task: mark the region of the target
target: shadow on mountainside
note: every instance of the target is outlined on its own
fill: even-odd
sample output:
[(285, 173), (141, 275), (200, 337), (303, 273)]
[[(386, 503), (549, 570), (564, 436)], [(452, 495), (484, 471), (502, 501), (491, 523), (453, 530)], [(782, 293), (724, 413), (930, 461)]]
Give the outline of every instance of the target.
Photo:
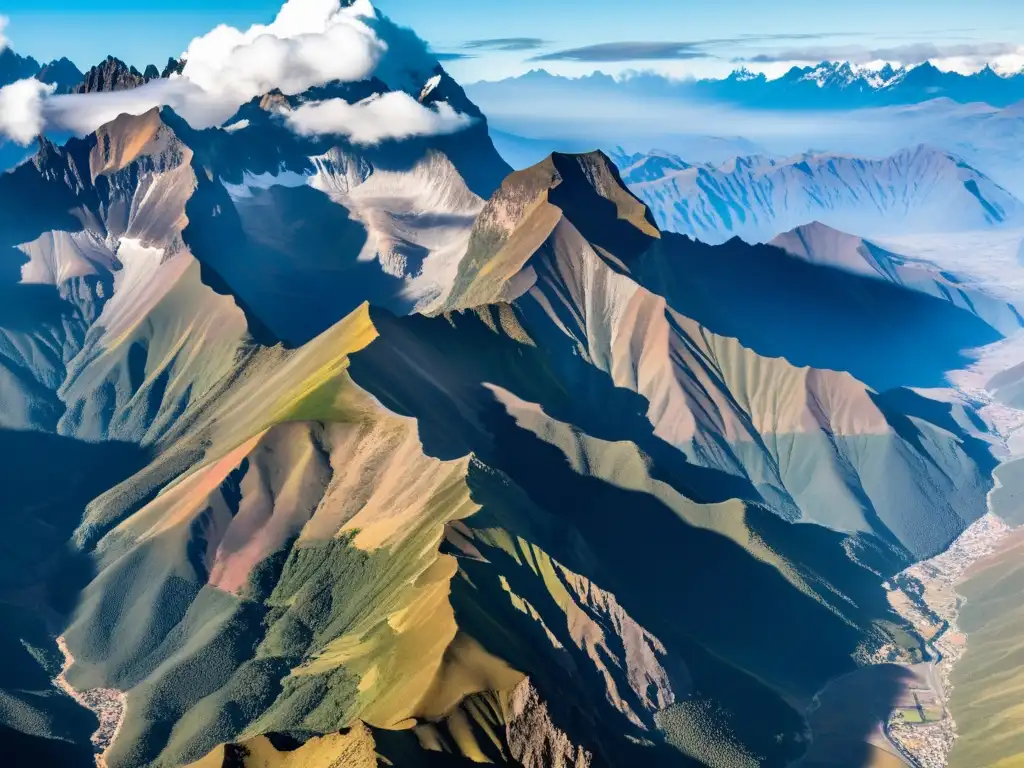
[(879, 761), (887, 750), (875, 745), (884, 743), (882, 729), (894, 707), (905, 697), (904, 692), (916, 679), (916, 675), (905, 667), (889, 664), (866, 666), (833, 681), (817, 696), (816, 706), (807, 714), (813, 740), (805, 756), (794, 765), (800, 768), (863, 768), (867, 766), (888, 764)]
[[(379, 398), (390, 410), (417, 418), (425, 452), (448, 461), (491, 446), (491, 437), (480, 423), (476, 413), (493, 405), (493, 393), (484, 385), (500, 387), (529, 402), (540, 404), (546, 415), (605, 441), (630, 440), (654, 460), (651, 476), (671, 475), (678, 491), (697, 503), (712, 503), (733, 499), (760, 500), (760, 495), (748, 479), (691, 464), (682, 453), (656, 435), (646, 415), (649, 402), (640, 394), (614, 385), (607, 375), (565, 349), (555, 350), (517, 342), (492, 326), (498, 319), (464, 310), (439, 319), (413, 315), (400, 318), (371, 306), (371, 318), (382, 339), (351, 356), (349, 371), (356, 383)], [(511, 308), (484, 307), (480, 313), (500, 312)]]
[[(513, 341), (471, 311), (440, 318), (394, 318), (375, 310), (372, 319), (382, 338), (351, 357), (350, 373), (355, 381), (393, 411), (417, 418), (425, 452), (448, 460), (471, 452), (523, 490), (520, 503), (510, 506), (508, 489), (475, 468), (469, 475), (473, 498), (483, 508), (466, 522), (472, 528), (499, 527), (536, 545), (555, 559), (613, 593), (630, 614), (664, 643), (672, 657), (686, 661), (697, 690), (720, 701), (732, 713), (731, 726), (742, 739), (780, 764), (803, 751), (803, 719), (785, 701), (806, 701), (831, 678), (854, 669), (850, 655), (866, 635), (724, 535), (692, 525), (657, 497), (588, 474), (601, 457), (589, 455), (579, 473), (571, 467), (563, 450), (518, 424), (488, 386), (499, 387), (541, 407), (551, 418), (572, 426), (573, 434), (638, 445), (649, 462), (648, 473), (694, 503), (759, 498), (748, 480), (695, 466), (653, 434), (642, 396), (614, 387), (607, 376), (574, 355), (552, 362), (549, 351)], [(497, 591), (473, 595), (460, 587), (453, 595), (459, 622), (490, 650), (531, 675), (545, 673), (535, 681), (559, 726), (581, 716), (566, 692), (583, 685), (589, 707), (603, 699), (595, 679), (584, 681), (534, 653), (536, 637), (511, 632), (522, 618), (511, 614), (503, 626), (492, 621), (487, 612), (509, 598)], [(783, 555), (800, 564), (808, 549), (821, 553), (824, 574), (837, 589), (860, 600), (848, 617), (861, 626), (891, 615), (875, 575), (849, 561), (843, 547), (846, 537), (816, 526), (800, 526), (801, 534), (782, 547), (792, 527), (764, 512), (755, 523), (772, 536)], [(503, 572), (513, 565), (496, 556), (490, 564), (465, 563), (472, 584), (488, 583), (472, 573)], [(610, 753), (611, 765), (636, 756), (625, 739), (595, 746)], [(533, 604), (555, 610), (534, 585), (518, 584)], [(570, 531), (577, 531), (599, 562), (581, 558)], [(554, 532), (538, 539), (538, 514), (555, 520)], [(554, 626), (559, 615), (541, 615)]]
[(776, 247), (747, 244), (735, 238), (720, 246), (711, 246), (668, 233), (637, 262), (633, 274), (645, 287), (665, 297), (671, 307), (717, 334), (733, 337), (762, 356), (786, 358), (792, 365), (846, 371), (878, 391), (902, 386), (929, 387), (946, 385), (944, 374), (970, 363), (962, 351), (997, 341), (1002, 335), (974, 314), (943, 300), (880, 280), (806, 262)]
[[(956, 436), (963, 451), (976, 463), (983, 474), (989, 475), (1000, 463), (993, 455), (988, 443), (972, 434), (963, 424), (958, 423), (953, 413), (953, 404), (925, 397), (908, 388), (900, 387), (872, 395), (872, 399), (885, 415), (887, 421), (906, 442), (917, 445), (920, 439), (920, 431), (911, 419), (919, 419), (945, 430)], [(964, 409), (963, 415), (978, 432), (987, 432), (987, 426), (973, 410)]]
[[(486, 200), (510, 170), (491, 145), (483, 119), (477, 110), (478, 122), (455, 135), (402, 139), (368, 147), (351, 145), (339, 137), (302, 137), (289, 130), (277, 116), (254, 101), (240, 109), (236, 118), (249, 124), (240, 131), (194, 130), (169, 108), (161, 109), (161, 118), (194, 153), (192, 164), (199, 185), (187, 204), (188, 225), (182, 236), (203, 267), (203, 281), (219, 293), (232, 295), (248, 317), (256, 341), (267, 346), (280, 341), (293, 348), (308, 342), (367, 300), (402, 315), (412, 309), (418, 297), (407, 295), (407, 280), (387, 273), (378, 259), (359, 260), (368, 240), (367, 225), (321, 191), (305, 185), (277, 185), (233, 200), (222, 183), (241, 184), (247, 175), (312, 175), (316, 169), (310, 159), (337, 149), (357, 173), (405, 173), (438, 153), (450, 161), (471, 191)], [(333, 84), (314, 90), (312, 97), (358, 101), (388, 88), (383, 82), (372, 80), (353, 84)], [(409, 261), (405, 274), (418, 274), (426, 251), (410, 243), (397, 242), (395, 258)], [(440, 88), (462, 90), (445, 76)], [(362, 180), (354, 177), (347, 182), (356, 187)]]
[(94, 715), (54, 688), (50, 681), (59, 673), (62, 660), (52, 638), (63, 623), (62, 617), (74, 608), (79, 594), (94, 573), (88, 556), (73, 551), (67, 543), (90, 500), (143, 466), (146, 454), (136, 446), (119, 443), (91, 444), (55, 435), (2, 429), (0, 433), (0, 486), (3, 490), (0, 519), (5, 534), (0, 543), (0, 731), (6, 756), (21, 756), (24, 765), (92, 766), (90, 736), (97, 725)]
[(42, 284), (26, 284), (21, 282), (21, 269), (29, 260), (19, 249), (0, 244), (0, 332), (7, 331), (22, 333), (37, 331), (43, 326), (59, 325), (62, 317), (71, 314), (73, 307), (63, 300), (54, 286)]
[(4, 458), (0, 479), (4, 492), (4, 503), (0, 511), (6, 536), (0, 546), (0, 588), (7, 592), (47, 585), (46, 609), (64, 613), (73, 607), (76, 594), (87, 574), (75, 575), (81, 566), (75, 564), (77, 556), (64, 546), (82, 519), (87, 504), (94, 498), (143, 467), (148, 459), (148, 452), (132, 444), (118, 442), (88, 443), (58, 435), (2, 429), (0, 433), (0, 453)]

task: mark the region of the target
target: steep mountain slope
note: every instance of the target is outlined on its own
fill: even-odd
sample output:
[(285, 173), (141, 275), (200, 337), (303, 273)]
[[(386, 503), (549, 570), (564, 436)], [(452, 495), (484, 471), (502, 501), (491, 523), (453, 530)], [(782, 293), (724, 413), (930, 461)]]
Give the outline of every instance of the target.
[[(872, 253), (883, 273), (866, 274), (839, 235), (809, 231), (778, 247), (709, 247), (660, 230), (605, 155), (556, 156), (506, 179), (480, 114), (442, 70), (421, 73), (420, 101), (445, 100), (477, 121), (458, 135), (357, 145), (335, 138), (299, 138), (282, 126), (275, 109), (329, 96), (355, 101), (389, 90), (382, 80), (333, 85), (294, 98), (271, 93), (243, 107), (225, 128), (197, 131), (168, 109), (124, 117), (62, 147), (43, 141), (34, 160), (0, 177), (0, 348), (4, 453), (17, 457), (0, 469), (15, 502), (0, 506), (12, 544), (0, 573), (1, 640), (25, 663), (22, 677), (0, 677), (0, 724), (26, 739), (25, 753), (87, 765), (91, 715), (44, 684), (60, 667), (49, 638), (63, 635), (68, 685), (121, 706), (100, 746), (109, 768), (390, 762), (399, 765), (786, 765), (802, 755), (812, 734), (805, 713), (828, 682), (873, 662), (921, 661), (922, 645), (888, 604), (881, 580), (943, 547), (984, 510), (993, 461), (967, 408), (929, 401), (898, 385), (917, 384), (895, 362), (915, 344), (929, 352), (929, 377), (959, 358), (960, 347), (996, 337), (1002, 320), (940, 291), (946, 275), (916, 284), (895, 255)], [(857, 764), (877, 716), (840, 722)], [(736, 288), (737, 267), (755, 276), (756, 293)], [(898, 690), (879, 689), (881, 708)]]
[[(607, 424), (598, 439), (568, 425), (592, 423), (618, 399), (603, 376), (584, 373), (573, 398), (530, 357), (542, 356), (507, 310), (497, 309), (408, 322), (364, 309), (295, 354), (262, 354), (216, 407), (217, 414), (173, 441), (176, 452), (195, 439), (207, 445), (206, 458), (139, 510), (124, 518), (126, 499), (152, 497), (138, 487), (153, 482), (171, 455), (94, 504), (78, 538), (89, 539), (109, 530), (97, 547), (101, 575), (90, 585), (67, 639), (77, 658), (70, 679), (75, 686), (128, 688), (127, 720), (108, 759), (111, 764), (174, 764), (201, 756), (215, 741), (271, 730), (326, 732), (360, 717), (376, 727), (410, 728), (427, 748), (508, 758), (517, 745), (508, 700), (529, 670), (559, 727), (609, 765), (638, 749), (617, 734), (658, 734), (653, 716), (692, 688), (727, 697), (730, 707), (760, 707), (774, 695), (729, 668), (750, 666), (802, 700), (861, 643), (885, 643), (887, 611), (842, 552), (843, 538), (805, 528), (814, 545), (790, 539), (774, 515), (730, 501), (708, 509), (681, 496), (712, 501), (693, 485), (716, 486), (685, 469), (645, 427)], [(813, 668), (780, 636), (766, 655), (743, 643), (737, 620), (767, 626), (756, 605), (773, 605), (832, 647)], [(742, 741), (780, 756), (798, 751), (802, 725), (793, 712), (768, 723), (736, 717)], [(759, 584), (769, 593), (746, 597), (723, 616), (705, 591), (678, 590), (688, 580), (678, 569)], [(650, 549), (653, 532), (666, 548), (691, 554), (661, 574), (607, 571), (624, 596), (615, 597), (595, 577), (612, 567), (614, 553), (629, 563)], [(836, 589), (866, 591), (855, 614), (869, 636), (863, 638), (818, 603)], [(783, 552), (795, 547), (834, 551), (820, 576), (843, 586), (829, 588), (794, 569)], [(626, 503), (646, 521), (627, 540), (612, 522)], [(670, 599), (690, 618), (680, 626), (658, 607)], [(627, 436), (666, 456), (660, 460), (624, 441)], [(651, 746), (654, 760), (673, 765), (671, 752)], [(242, 409), (258, 390), (266, 410)], [(388, 415), (375, 401), (416, 417)], [(792, 733), (781, 743), (773, 741), (780, 725)], [(611, 730), (584, 725), (598, 716)]]
[[(994, 332), (967, 312), (953, 310), (943, 302), (829, 269), (811, 269), (779, 252), (738, 248), (743, 267), (731, 262), (729, 250), (713, 249), (656, 232), (638, 201), (626, 192), (602, 155), (578, 161), (557, 155), (553, 161), (510, 177), (479, 220), (448, 306), (472, 306), (486, 299), (521, 299), (531, 311), (550, 315), (578, 350), (621, 385), (640, 392), (650, 404), (648, 414), (659, 434), (694, 461), (749, 478), (780, 505), (782, 515), (799, 518), (817, 507), (800, 462), (779, 461), (787, 450), (791, 459), (814, 443), (818, 428), (824, 429), (831, 447), (839, 449), (840, 478), (862, 459), (849, 457), (835, 437), (849, 434), (852, 444), (901, 431), (886, 416), (890, 401), (915, 410), (913, 397), (895, 393), (880, 398), (840, 373), (797, 370), (784, 360), (761, 357), (728, 338), (715, 336), (709, 330), (738, 338), (763, 354), (784, 355), (802, 365), (838, 368), (837, 347), (852, 370), (880, 375), (938, 325), (948, 326), (951, 349), (932, 351), (942, 357), (970, 340), (995, 339)], [(731, 276), (755, 268), (765, 255), (775, 255), (751, 281), (755, 295), (737, 290)], [(885, 355), (879, 339), (902, 327), (908, 334), (877, 369), (873, 363)], [(821, 294), (827, 310), (804, 285), (828, 286)], [(819, 329), (806, 327), (807, 316), (821, 316), (826, 324)], [(868, 525), (855, 514), (837, 527)], [(842, 404), (842, 418), (836, 419), (829, 404)], [(811, 494), (801, 503), (787, 488)], [(595, 280), (600, 281), (592, 294), (579, 292)], [(861, 485), (855, 495), (873, 495), (869, 486)], [(878, 317), (879, 306), (889, 306), (890, 317)], [(839, 519), (844, 505), (830, 504)], [(836, 346), (837, 333), (846, 336), (846, 343)], [(591, 184), (604, 194), (594, 199)], [(922, 545), (903, 541), (915, 552)], [(877, 381), (891, 388), (894, 379)], [(861, 458), (876, 452), (857, 450)], [(857, 335), (866, 326), (868, 339)], [(780, 393), (798, 395), (788, 401)]]
[[(827, 680), (875, 652), (912, 659), (915, 646), (899, 629), (873, 574), (857, 561), (889, 570), (921, 546), (921, 522), (933, 527), (949, 485), (922, 502), (921, 462), (896, 469), (914, 454), (942, 463), (974, 441), (949, 419), (941, 428), (897, 414), (843, 374), (812, 372), (814, 384), (782, 361), (767, 360), (695, 325), (631, 279), (629, 266), (660, 241), (642, 206), (622, 187), (606, 158), (558, 158), (507, 181), (478, 222), (445, 315), (398, 319), (381, 310), (362, 310), (294, 353), (262, 352), (218, 399), (209, 418), (190, 420), (165, 457), (93, 505), (78, 540), (97, 540), (100, 570), (67, 637), (78, 660), (71, 679), (78, 687), (127, 687), (129, 720), (109, 757), (114, 764), (195, 759), (216, 739), (245, 740), (263, 731), (318, 732), (362, 718), (373, 727), (408, 727), (425, 748), (504, 761), (520, 753), (509, 698), (528, 673), (556, 728), (600, 765), (638, 759), (669, 765), (718, 750), (732, 760), (776, 763), (799, 753), (804, 736), (798, 712)], [(828, 451), (785, 447), (791, 429), (813, 432), (825, 418), (832, 434), (850, 434), (859, 447), (837, 449), (861, 476), (853, 486), (880, 510), (874, 523), (829, 518), (827, 527), (786, 523), (787, 504), (720, 458), (751, 440), (774, 445), (816, 474), (828, 471)], [(731, 736), (712, 745), (694, 740), (693, 708), (680, 702), (707, 702)], [(950, 506), (982, 511), (985, 480), (969, 481), (971, 458), (962, 454), (939, 475), (979, 489)], [(155, 499), (151, 491), (193, 440), (206, 446), (203, 458)], [(173, 582), (179, 631), (169, 648), (158, 645), (168, 613), (151, 614)], [(674, 373), (658, 374), (658, 311), (666, 344), (691, 353)], [(203, 642), (260, 664), (207, 663)], [(172, 730), (134, 718), (168, 701)], [(887, 456), (884, 491), (857, 457)], [(638, 316), (651, 351), (627, 364), (639, 344), (629, 336)], [(726, 610), (709, 584), (742, 584)], [(883, 499), (897, 492), (902, 523), (894, 529)], [(263, 406), (258, 413), (240, 407), (258, 386)], [(310, 596), (327, 592), (333, 598), (311, 614)], [(666, 393), (629, 394), (650, 379)], [(904, 471), (914, 484), (898, 491), (890, 479)], [(802, 649), (813, 642), (821, 655), (811, 664)], [(759, 388), (760, 368), (779, 385)], [(702, 383), (699, 391), (680, 381), (684, 372)], [(650, 406), (675, 397), (679, 405), (662, 410)], [(753, 396), (755, 390), (778, 393), (768, 402)], [(210, 726), (211, 711), (233, 713)], [(499, 294), (513, 302), (483, 308)], [(130, 515), (134, 499), (154, 499)], [(832, 500), (848, 477), (823, 493)], [(819, 516), (803, 496), (807, 520)], [(964, 524), (950, 518), (947, 537)], [(640, 748), (620, 735), (653, 743)], [(124, 570), (149, 574), (141, 583)], [(629, 508), (637, 525), (620, 520)]]
[[(139, 469), (151, 454), (149, 447), (216, 397), (260, 341), (273, 344), (275, 332), (288, 337), (288, 318), (298, 318), (305, 334), (314, 335), (363, 301), (361, 293), (338, 305), (336, 292), (368, 258), (386, 257), (396, 246), (367, 233), (368, 226), (310, 185), (299, 198), (274, 201), (272, 188), (243, 196), (261, 202), (261, 215), (243, 227), (222, 176), (253, 178), (270, 169), (288, 171), (278, 153), (314, 180), (314, 157), (330, 157), (341, 167), (358, 169), (343, 179), (361, 202), (361, 213), (393, 212), (404, 242), (423, 231), (430, 247), (445, 234), (456, 241), (483, 202), (467, 185), (484, 195), (497, 184), (506, 169), (487, 142), (483, 120), (468, 135), (447, 144), (454, 161), (465, 166), (465, 182), (442, 147), (423, 139), (368, 151), (331, 140), (300, 140), (285, 130), (262, 137), (255, 129), (234, 145), (212, 132), (199, 135), (171, 113), (154, 111), (138, 117), (123, 116), (93, 135), (60, 147), (43, 140), (34, 160), (0, 177), (0, 305), (0, 426), (6, 454), (27, 456), (28, 466), (6, 464), (4, 486), (20, 488), (5, 507), (10, 529), (26, 534), (17, 556), (6, 558), (2, 585), (3, 621), (15, 634), (11, 639), (47, 656), (46, 672), (29, 659), (42, 681), (56, 676), (60, 665), (43, 620), (52, 627), (58, 611), (70, 609), (89, 569), (68, 560), (62, 544), (80, 521), (85, 502)], [(227, 274), (247, 299), (243, 254), (254, 254), (247, 240), (277, 218), (295, 227), (300, 208), (320, 229), (321, 250), (305, 263), (281, 264), (286, 277), (321, 291), (320, 307), (296, 290), (291, 301), (266, 302), (267, 320), (252, 314), (214, 269), (232, 258), (239, 272)], [(92, 715), (45, 685), (31, 698), (35, 677), (11, 682), (20, 701), (3, 708), (3, 723), (18, 730), (9, 740), (16, 753), (72, 765), (88, 763)], [(413, 306), (417, 298), (402, 299), (403, 279), (383, 274), (378, 261), (366, 261), (361, 283), (368, 296), (396, 296), (396, 308)], [(42, 456), (66, 468), (67, 491), (42, 492)], [(286, 238), (274, 233), (281, 256), (292, 257), (312, 241), (298, 226)], [(422, 174), (447, 167), (451, 192), (434, 188)], [(430, 99), (457, 98), (461, 91), (441, 75)], [(186, 451), (170, 466), (164, 482), (196, 456)], [(268, 273), (259, 289), (273, 296), (279, 275)], [(195, 257), (205, 244), (218, 249), (208, 265)], [(221, 238), (233, 217), (237, 241)], [(319, 175), (341, 185), (325, 161)], [(351, 232), (346, 241), (336, 238), (338, 220)], [(38, 616), (38, 594), (47, 594), (47, 612)], [(450, 198), (460, 216), (451, 215), (441, 202)], [(372, 288), (375, 274), (388, 293)], [(386, 219), (376, 229), (397, 228)], [(273, 126), (269, 112), (261, 122)]]
[(1017, 331), (1024, 322), (1014, 304), (990, 296), (974, 281), (943, 270), (929, 262), (895, 253), (879, 245), (816, 222), (776, 236), (769, 244), (780, 248), (793, 255), (817, 265), (832, 267), (899, 285), (920, 293), (942, 299), (981, 318), (991, 327), (1008, 336)]
[[(169, 421), (224, 372), (247, 335), (299, 344), (315, 336), (368, 298), (400, 312), (436, 298), (482, 201), (473, 189), (486, 195), (506, 168), (487, 143), (485, 125), (461, 137), (367, 149), (294, 136), (254, 104), (245, 130), (195, 132), (169, 111), (119, 119), (95, 135), (60, 148), (46, 143), (35, 160), (0, 179), (12, 220), (2, 229), (8, 250), (4, 290), (11, 293), (4, 354), (7, 407), (3, 418), (11, 427), (37, 426), (79, 436), (137, 435)], [(31, 219), (16, 214), (12, 201), (30, 197), (40, 202)], [(248, 327), (235, 305), (204, 286), (203, 279), (222, 292), (229, 289), (249, 318)], [(182, 322), (186, 306), (202, 320)], [(151, 315), (158, 310), (168, 313), (157, 323)]]
[(831, 155), (805, 155), (782, 161), (761, 157), (738, 158), (722, 166), (669, 169), (663, 176), (634, 181), (630, 188), (651, 208), (659, 227), (717, 244), (737, 235), (749, 242), (766, 241), (778, 234), (816, 220), (831, 227), (872, 237), (913, 232), (952, 232), (1023, 224), (1024, 205), (981, 173), (947, 153), (921, 146), (880, 160)]

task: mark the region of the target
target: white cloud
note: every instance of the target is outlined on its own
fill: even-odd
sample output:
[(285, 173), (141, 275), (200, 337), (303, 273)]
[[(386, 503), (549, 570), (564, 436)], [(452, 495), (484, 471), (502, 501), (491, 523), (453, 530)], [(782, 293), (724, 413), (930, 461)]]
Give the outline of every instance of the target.
[(8, 46), (8, 41), (4, 33), (9, 21), (7, 17), (0, 15), (0, 53)]
[(385, 140), (454, 133), (469, 126), (473, 120), (468, 116), (457, 112), (447, 103), (441, 102), (431, 108), (423, 105), (403, 91), (393, 91), (352, 104), (336, 99), (304, 104), (292, 111), (285, 112), (286, 121), (294, 131), (303, 135), (318, 134), (343, 135), (356, 144), (371, 145)]
[(41, 106), (45, 97), (55, 90), (56, 85), (48, 85), (34, 79), (30, 78), (17, 81), (0, 89), (0, 134), (5, 135), (21, 145), (27, 145), (41, 132), (44, 126)]
[(81, 135), (91, 132), (122, 114), (142, 114), (156, 107), (167, 105), (180, 112), (187, 119), (196, 121), (196, 127), (206, 127), (216, 123), (216, 116), (225, 111), (223, 103), (209, 96), (199, 88), (183, 78), (175, 78), (164, 80), (154, 80), (142, 86), (130, 90), (84, 94), (64, 94), (51, 96), (40, 105), (47, 126), (69, 131)]
[(957, 72), (961, 74), (972, 74), (989, 65), (997, 73), (1005, 75), (1015, 75), (1024, 70), (1024, 46), (1017, 46), (1015, 51), (992, 57), (980, 56), (953, 56), (934, 59), (931, 63), (941, 70)]
[(223, 25), (192, 41), (184, 55), (186, 62), (182, 77), (200, 89), (213, 100), (224, 104), (225, 120), (243, 103), (276, 88), (289, 95), (298, 94), (313, 86), (336, 80), (348, 82), (363, 80), (372, 74), (387, 51), (387, 45), (368, 24), (367, 20), (376, 18), (376, 12), (368, 0), (360, 0), (349, 7), (341, 8), (336, 0), (287, 0), (272, 25), (253, 25), (245, 32)]
[[(141, 114), (157, 106), (170, 106), (196, 129), (223, 124), (247, 101), (276, 89), (290, 96), (333, 81), (354, 82), (376, 76), (392, 88), (418, 89), (437, 65), (424, 43), (410, 30), (404, 29), (379, 16), (369, 0), (357, 0), (342, 8), (340, 0), (287, 0), (271, 25), (256, 24), (244, 31), (223, 24), (193, 40), (183, 55), (186, 63), (181, 74), (153, 81), (132, 90), (108, 93), (49, 95), (21, 104), (35, 113), (22, 114), (18, 125), (44, 125), (85, 135), (123, 113)], [(429, 124), (443, 131), (455, 122), (455, 111), (439, 106), (435, 112), (417, 105), (391, 114), (410, 116), (416, 123), (404, 135), (420, 135)], [(384, 107), (358, 108), (360, 129), (370, 136), (367, 119)], [(400, 127), (377, 127), (375, 133), (401, 135)], [(400, 99), (392, 98), (384, 103), (394, 107)]]

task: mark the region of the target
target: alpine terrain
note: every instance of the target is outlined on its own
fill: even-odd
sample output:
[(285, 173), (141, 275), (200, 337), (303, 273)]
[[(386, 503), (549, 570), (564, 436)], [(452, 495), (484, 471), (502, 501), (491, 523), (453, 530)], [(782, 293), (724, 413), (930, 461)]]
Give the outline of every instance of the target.
[[(220, 84), (237, 72), (198, 44), (161, 72), (108, 58), (63, 92), (40, 96), (44, 117), (71, 136), (39, 135), (28, 160), (0, 175), (0, 507), (4, 525), (0, 578), (0, 748), (10, 765), (192, 768), (374, 766), (918, 766), (915, 750), (889, 728), (937, 663), (937, 645), (903, 602), (906, 570), (939, 556), (988, 514), (1000, 441), (981, 400), (953, 396), (947, 374), (975, 362), (968, 350), (1006, 343), (1024, 324), (1013, 299), (877, 241), (878, 235), (1008, 228), (1024, 221), (1024, 205), (957, 157), (920, 147), (882, 161), (813, 154), (783, 162), (753, 157), (712, 168), (665, 155), (555, 154), (514, 173), (493, 146), (485, 117), (419, 38), (362, 1), (289, 0), (273, 25), (238, 34), (238, 47), (283, 44), (308, 64), (333, 35), (359, 35), (370, 54), (351, 74), (272, 77), (247, 57), (255, 85), (226, 94), (203, 78), (214, 60)], [(28, 62), (16, 82), (42, 77)]]

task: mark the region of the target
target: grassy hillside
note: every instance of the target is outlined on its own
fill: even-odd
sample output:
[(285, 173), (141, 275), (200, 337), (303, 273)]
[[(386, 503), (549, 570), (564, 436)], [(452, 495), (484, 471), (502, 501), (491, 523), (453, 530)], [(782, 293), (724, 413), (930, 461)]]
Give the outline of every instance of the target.
[(1024, 541), (1020, 533), (1013, 533), (1002, 542), (996, 552), (982, 560), (968, 572), (956, 591), (966, 599), (959, 616), (959, 625), (969, 637), (968, 649), (952, 673), (953, 694), (950, 705), (960, 735), (950, 756), (950, 765), (956, 768), (982, 765), (1008, 768), (1024, 764), (1024, 710), (1020, 704), (1024, 681), (1020, 662), (1024, 651), (1024, 609), (1019, 598), (1024, 585)]

